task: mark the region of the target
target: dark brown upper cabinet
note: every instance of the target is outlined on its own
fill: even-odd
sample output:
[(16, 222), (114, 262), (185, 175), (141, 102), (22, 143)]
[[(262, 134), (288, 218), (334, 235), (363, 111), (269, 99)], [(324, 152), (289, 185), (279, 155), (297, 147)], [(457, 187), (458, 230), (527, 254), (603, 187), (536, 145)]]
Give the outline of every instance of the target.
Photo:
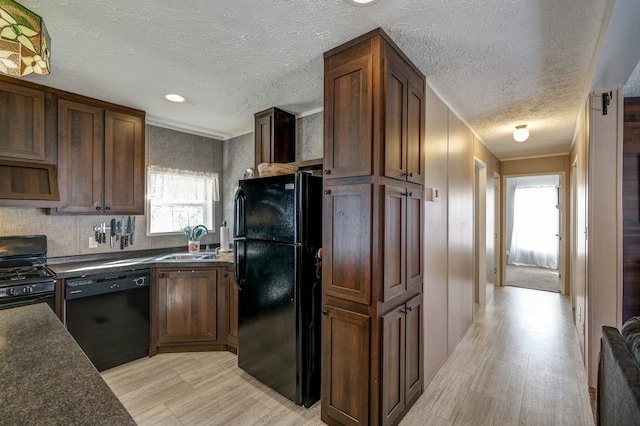
[(424, 81), (421, 76), (408, 66), (396, 52), (389, 48), (385, 48), (386, 56), (383, 62), (383, 74), (385, 81), (385, 132), (384, 145), (385, 149), (384, 162), (384, 175), (396, 179), (422, 184), (424, 180), (424, 156), (425, 90)]
[(126, 111), (114, 111), (98, 103), (77, 100), (59, 99), (58, 106), (58, 169), (61, 185), (60, 189), (61, 201), (56, 213), (63, 214), (144, 214), (144, 114)]
[(327, 179), (366, 176), (382, 176), (423, 185), (424, 174), (425, 78), (386, 36), (375, 39), (365, 35), (325, 54), (325, 128), (325, 148), (324, 173)]
[(45, 139), (45, 91), (0, 80), (0, 156), (15, 160), (42, 161), (46, 160)]
[(295, 129), (296, 123), (294, 115), (280, 109), (274, 107), (255, 114), (255, 170), (257, 175), (257, 166), (261, 163), (284, 163), (295, 162)]

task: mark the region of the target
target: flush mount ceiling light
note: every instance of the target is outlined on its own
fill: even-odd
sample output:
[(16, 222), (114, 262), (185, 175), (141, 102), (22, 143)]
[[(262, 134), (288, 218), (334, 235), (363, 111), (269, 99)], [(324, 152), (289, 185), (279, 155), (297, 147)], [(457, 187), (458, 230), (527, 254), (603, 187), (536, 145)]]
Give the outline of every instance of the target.
[(28, 75), (32, 73), (41, 74), (50, 74), (50, 38), (41, 17), (12, 0), (0, 0), (0, 73), (16, 77)]
[(373, 4), (377, 2), (379, 0), (347, 0), (348, 2), (349, 3), (356, 6), (368, 6)]
[(513, 134), (513, 137), (516, 142), (523, 142), (527, 140), (529, 136), (529, 131), (526, 129), (527, 125), (518, 125), (515, 130)]
[(185, 98), (182, 96), (178, 94), (168, 94), (164, 97), (168, 100), (172, 102), (180, 103), (185, 101)]

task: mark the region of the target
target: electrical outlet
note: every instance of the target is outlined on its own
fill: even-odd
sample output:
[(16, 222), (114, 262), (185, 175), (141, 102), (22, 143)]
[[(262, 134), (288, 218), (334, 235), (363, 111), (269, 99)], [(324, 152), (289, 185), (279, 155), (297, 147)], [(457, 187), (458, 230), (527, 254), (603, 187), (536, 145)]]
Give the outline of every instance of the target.
[(95, 241), (95, 237), (91, 236), (90, 238), (89, 236), (89, 248), (97, 248), (98, 246), (98, 244), (96, 240)]

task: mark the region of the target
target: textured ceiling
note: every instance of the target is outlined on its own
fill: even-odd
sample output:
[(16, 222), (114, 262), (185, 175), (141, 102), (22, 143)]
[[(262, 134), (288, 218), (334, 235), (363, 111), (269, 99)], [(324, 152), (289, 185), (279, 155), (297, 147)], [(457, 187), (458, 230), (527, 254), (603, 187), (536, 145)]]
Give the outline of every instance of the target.
[[(253, 131), (253, 113), (274, 106), (302, 115), (322, 109), (323, 52), (377, 27), (382, 27), (427, 77), (427, 81), (500, 159), (567, 153), (594, 69), (601, 40), (614, 0), (381, 0), (369, 7), (354, 7), (344, 0), (193, 0), (180, 2), (165, 0), (22, 0), (18, 1), (43, 17), (51, 36), (52, 63), (50, 76), (27, 76), (30, 81), (145, 110), (149, 123), (222, 139), (226, 139)], [(517, 144), (510, 138), (517, 124), (527, 124), (532, 136), (525, 144)], [(162, 96), (173, 91), (188, 98), (184, 104), (168, 103)]]

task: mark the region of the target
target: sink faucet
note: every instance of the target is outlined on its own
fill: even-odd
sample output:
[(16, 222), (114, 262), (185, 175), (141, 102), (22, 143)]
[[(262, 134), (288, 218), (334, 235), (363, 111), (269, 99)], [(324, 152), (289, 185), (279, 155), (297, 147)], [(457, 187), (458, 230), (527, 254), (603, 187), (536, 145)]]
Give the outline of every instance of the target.
[(208, 229), (203, 225), (196, 225), (190, 232), (190, 239), (193, 240), (200, 240), (204, 235), (208, 234)]

